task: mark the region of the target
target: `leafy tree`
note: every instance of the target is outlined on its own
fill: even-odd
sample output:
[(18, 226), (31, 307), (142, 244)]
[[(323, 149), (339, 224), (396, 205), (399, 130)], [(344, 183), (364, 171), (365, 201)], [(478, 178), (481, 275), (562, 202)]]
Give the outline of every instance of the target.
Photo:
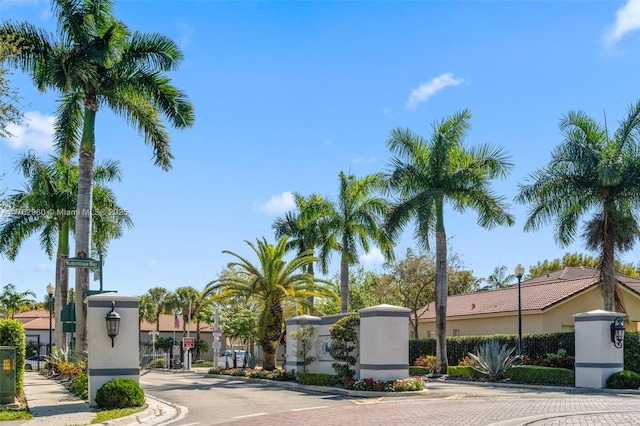
[(302, 303), (307, 303), (306, 298), (310, 296), (321, 296), (327, 293), (325, 289), (317, 283), (313, 276), (307, 273), (301, 272), (305, 266), (317, 260), (310, 251), (298, 255), (289, 261), (284, 260), (288, 238), (284, 236), (274, 245), (267, 243), (266, 239), (257, 240), (256, 244), (246, 242), (256, 254), (259, 263), (254, 264), (242, 256), (229, 251), (223, 251), (238, 260), (229, 263), (229, 268), (237, 268), (237, 274), (222, 276), (220, 280), (210, 286), (213, 291), (220, 290), (220, 294), (216, 298), (223, 302), (237, 298), (253, 298), (260, 303), (259, 309), (258, 338), (264, 354), (264, 370), (275, 370), (275, 361), (277, 349), (283, 336), (284, 327), (283, 302), (288, 299), (295, 299)]
[(141, 329), (141, 324), (143, 320), (145, 320), (152, 323), (155, 319), (155, 314), (154, 309), (155, 307), (149, 295), (145, 294), (145, 295), (140, 296), (139, 305), (139, 329)]
[[(52, 0), (52, 9), (58, 21), (58, 37), (48, 34), (28, 23), (4, 22), (0, 27), (0, 36), (16, 37), (20, 51), (8, 61), (30, 75), (39, 90), (53, 90), (61, 94), (55, 125), (55, 142), (63, 157), (70, 158), (79, 153), (79, 178), (76, 223), (76, 251), (91, 255), (92, 199), (95, 147), (95, 120), (99, 108), (106, 106), (136, 128), (153, 148), (155, 163), (166, 170), (171, 167), (170, 136), (164, 121), (179, 129), (192, 125), (194, 118), (193, 108), (186, 95), (174, 87), (166, 73), (175, 70), (183, 56), (176, 44), (168, 37), (155, 33), (131, 32), (127, 26), (113, 16), (113, 0)], [(82, 301), (89, 286), (88, 270), (79, 268), (76, 272), (76, 337), (78, 350), (84, 351), (86, 343), (86, 306)]]
[(447, 245), (444, 221), (444, 205), (448, 201), (456, 211), (463, 212), (468, 208), (478, 211), (478, 224), (486, 229), (498, 225), (512, 225), (515, 219), (507, 211), (505, 200), (491, 191), (490, 184), (493, 179), (506, 177), (513, 166), (501, 148), (484, 145), (468, 149), (462, 143), (470, 127), (471, 111), (464, 110), (435, 124), (431, 138), (427, 140), (408, 129), (395, 128), (386, 143), (393, 155), (388, 176), (389, 189), (400, 199), (389, 211), (387, 225), (392, 235), (397, 236), (407, 223), (413, 220), (416, 224), (415, 236), (424, 248), (429, 248), (429, 234), (436, 233), (436, 259), (435, 294), (437, 347), (436, 352), (436, 373), (445, 374), (447, 369), (446, 340), (446, 309), (448, 290)]
[(29, 290), (22, 292), (17, 292), (15, 285), (9, 283), (3, 287), (3, 291), (0, 294), (0, 311), (5, 314), (6, 318), (13, 319), (15, 314), (35, 308), (36, 304), (35, 300), (30, 298), (36, 298), (35, 293)]
[[(69, 270), (63, 263), (69, 256), (69, 236), (74, 227), (78, 189), (78, 165), (59, 157), (50, 157), (45, 161), (41, 160), (34, 153), (30, 152), (19, 157), (15, 163), (16, 170), (22, 173), (27, 180), (23, 190), (16, 191), (4, 199), (8, 212), (0, 222), (0, 253), (11, 260), (15, 259), (24, 242), (35, 233), (39, 233), (41, 246), (51, 259), (56, 251), (55, 293), (55, 312), (61, 312), (68, 302), (68, 288)], [(114, 194), (105, 184), (122, 178), (118, 162), (106, 161), (97, 166), (93, 175), (94, 180), (93, 203), (96, 208), (96, 218), (93, 222), (94, 232), (94, 246), (99, 255), (106, 255), (108, 244), (111, 239), (120, 237), (124, 226), (131, 227), (132, 223), (128, 213), (118, 204)], [(59, 348), (66, 347), (66, 335), (63, 331), (60, 317), (56, 316), (55, 338)], [(100, 212), (118, 211), (123, 212), (117, 216)]]
[(507, 274), (507, 266), (504, 265), (500, 266), (500, 265), (495, 267), (493, 273), (486, 279), (489, 289), (498, 289), (507, 288), (510, 282), (511, 282), (516, 278), (515, 274)]
[(629, 250), (634, 246), (640, 230), (637, 219), (638, 205), (640, 201), (640, 163), (637, 156), (640, 151), (640, 100), (629, 107), (627, 114), (611, 138), (606, 127), (580, 111), (572, 111), (561, 118), (559, 126), (564, 139), (552, 152), (550, 163), (528, 175), (524, 184), (520, 184), (516, 201), (530, 205), (524, 231), (535, 231), (550, 221), (554, 226), (555, 240), (563, 248), (576, 239), (581, 219), (585, 219), (581, 236), (587, 249), (600, 252), (600, 284), (605, 310), (624, 310), (615, 277), (615, 255)]
[[(380, 191), (384, 182), (381, 175), (375, 174), (360, 178), (340, 172), (339, 177), (339, 189), (337, 198), (323, 219), (323, 230), (327, 231), (323, 241), (327, 247), (340, 253), (340, 286), (341, 308), (342, 314), (348, 312), (349, 302), (349, 267), (359, 263), (358, 254), (358, 246), (362, 247), (366, 253), (370, 250), (370, 242), (377, 244), (388, 260), (393, 258), (393, 243), (383, 229), (382, 222), (388, 208), (388, 202), (383, 198), (376, 195), (376, 191)], [(313, 211), (308, 214), (313, 215)]]
[(147, 290), (146, 299), (148, 300), (151, 317), (150, 322), (152, 321), (156, 323), (156, 330), (159, 331), (160, 327), (159, 323), (160, 317), (163, 313), (167, 313), (170, 301), (170, 291), (162, 287), (154, 287)]
[[(12, 124), (18, 124), (22, 122), (23, 117), (20, 105), (20, 97), (16, 90), (12, 89), (10, 85), (10, 81), (8, 77), (9, 72), (5, 67), (0, 67), (0, 138), (7, 138), (13, 136), (7, 129), (7, 125)], [(0, 64), (9, 58), (16, 55), (19, 51), (16, 37), (12, 35), (0, 35)]]
[[(580, 253), (565, 253), (562, 258), (558, 258), (551, 260), (538, 261), (536, 265), (530, 266), (526, 277), (527, 279), (534, 278), (541, 275), (557, 271), (567, 267), (581, 267), (581, 266), (598, 269), (600, 265), (600, 260), (601, 259)], [(615, 268), (618, 273), (631, 277), (640, 278), (640, 269), (630, 263), (625, 263), (615, 260)]]

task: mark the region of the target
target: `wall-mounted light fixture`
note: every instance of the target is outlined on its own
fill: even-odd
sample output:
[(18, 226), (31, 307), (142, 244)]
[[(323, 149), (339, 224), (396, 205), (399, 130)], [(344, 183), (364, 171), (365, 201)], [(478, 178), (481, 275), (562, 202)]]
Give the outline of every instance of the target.
[(115, 301), (112, 301), (112, 308), (110, 312), (106, 316), (106, 324), (108, 336), (111, 338), (112, 343), (112, 347), (114, 347), (114, 338), (118, 335), (119, 331), (119, 327), (121, 318), (119, 314), (115, 310)]
[(621, 348), (623, 344), (625, 329), (624, 325), (622, 324), (623, 320), (622, 317), (618, 317), (612, 322), (610, 326), (611, 332), (611, 340), (616, 348)]

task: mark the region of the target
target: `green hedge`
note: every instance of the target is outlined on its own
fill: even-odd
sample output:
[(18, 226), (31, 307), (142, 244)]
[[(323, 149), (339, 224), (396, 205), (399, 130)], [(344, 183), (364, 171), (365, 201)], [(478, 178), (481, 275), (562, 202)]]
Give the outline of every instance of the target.
[(551, 385), (574, 386), (575, 382), (575, 371), (567, 369), (539, 366), (523, 365), (521, 366), (511, 366), (506, 372), (506, 377), (515, 382), (530, 384)]
[[(567, 350), (567, 356), (575, 356), (575, 337), (573, 332), (565, 332), (561, 333), (539, 334), (529, 334), (523, 335), (523, 353), (533, 361), (539, 356), (543, 357), (548, 353), (557, 353), (559, 349)], [(492, 336), (447, 337), (447, 355), (449, 365), (454, 366), (470, 352), (474, 353), (478, 344), (489, 340), (497, 340), (502, 344), (506, 343), (511, 346), (517, 346), (517, 335), (496, 335)], [(640, 331), (626, 331), (624, 342), (624, 364), (626, 369), (640, 374)], [(417, 358), (427, 355), (436, 355), (436, 341), (433, 337), (425, 339), (409, 339), (409, 364), (414, 365)]]
[(22, 324), (18, 321), (10, 319), (0, 320), (0, 346), (10, 346), (15, 347), (16, 391), (16, 395), (22, 395), (23, 393), (26, 344), (25, 332)]
[(409, 369), (409, 376), (422, 375), (427, 375), (431, 373), (431, 369), (428, 367), (414, 366), (410, 366)]
[[(539, 356), (544, 356), (548, 353), (557, 353), (558, 349), (565, 349), (570, 357), (575, 355), (575, 338), (573, 332), (565, 332), (563, 333), (539, 334), (531, 334), (523, 335), (523, 354), (527, 356), (531, 359), (535, 359)], [(501, 345), (506, 344), (511, 347), (517, 347), (517, 335), (492, 335), (488, 336), (479, 336), (447, 337), (447, 352), (448, 364), (456, 366), (460, 360), (467, 356), (469, 352), (475, 353), (478, 346), (486, 341), (497, 340)], [(409, 361), (410, 365), (414, 365), (417, 358), (427, 355), (435, 355), (436, 351), (436, 340), (433, 338), (425, 339), (410, 339), (409, 344)], [(625, 345), (627, 340), (625, 337)]]
[(343, 383), (342, 382), (339, 376), (330, 374), (318, 373), (299, 372), (297, 375), (297, 379), (299, 383), (305, 385), (328, 386), (332, 386)]
[(468, 366), (449, 366), (447, 370), (447, 375), (451, 377), (470, 378), (477, 379), (484, 378), (487, 376)]

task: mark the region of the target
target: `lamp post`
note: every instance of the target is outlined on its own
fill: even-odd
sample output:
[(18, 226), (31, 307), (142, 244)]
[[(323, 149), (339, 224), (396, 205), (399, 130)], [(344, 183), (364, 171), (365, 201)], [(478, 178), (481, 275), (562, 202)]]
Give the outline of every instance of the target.
[(49, 374), (51, 374), (52, 370), (51, 356), (52, 348), (52, 299), (55, 289), (55, 288), (51, 283), (46, 286), (47, 293), (49, 297), (48, 299), (49, 319), (49, 333), (48, 356), (48, 364)]
[(524, 273), (524, 267), (519, 263), (515, 268), (515, 274), (518, 280), (518, 355), (522, 357), (522, 317), (521, 296), (521, 279)]
[(155, 367), (155, 361), (156, 357), (155, 348), (155, 340), (156, 338), (159, 334), (159, 332), (154, 329), (154, 330), (149, 331), (149, 335), (151, 336), (152, 342), (152, 357), (153, 361), (152, 362), (152, 366)]

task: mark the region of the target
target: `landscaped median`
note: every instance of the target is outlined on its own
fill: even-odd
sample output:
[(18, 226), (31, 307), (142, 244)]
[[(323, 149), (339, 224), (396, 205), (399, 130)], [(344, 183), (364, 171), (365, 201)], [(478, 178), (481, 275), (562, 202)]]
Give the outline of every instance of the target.
[(313, 390), (346, 393), (350, 394), (356, 392), (361, 396), (369, 396), (360, 393), (362, 392), (371, 393), (377, 395), (381, 392), (390, 393), (399, 393), (420, 391), (424, 390), (424, 382), (420, 376), (410, 377), (403, 379), (387, 381), (376, 380), (369, 378), (343, 381), (336, 375), (319, 373), (291, 372), (286, 372), (282, 370), (268, 371), (257, 369), (223, 369), (213, 368), (209, 370), (208, 375), (259, 381), (276, 383), (291, 387), (305, 386)]

